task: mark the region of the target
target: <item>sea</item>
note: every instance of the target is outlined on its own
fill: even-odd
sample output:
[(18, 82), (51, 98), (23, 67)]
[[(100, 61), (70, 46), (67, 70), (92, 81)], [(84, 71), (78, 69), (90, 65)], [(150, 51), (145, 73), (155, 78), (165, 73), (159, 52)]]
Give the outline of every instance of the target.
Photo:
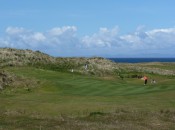
[(136, 63), (151, 62), (175, 62), (175, 58), (108, 58), (108, 59), (118, 63)]

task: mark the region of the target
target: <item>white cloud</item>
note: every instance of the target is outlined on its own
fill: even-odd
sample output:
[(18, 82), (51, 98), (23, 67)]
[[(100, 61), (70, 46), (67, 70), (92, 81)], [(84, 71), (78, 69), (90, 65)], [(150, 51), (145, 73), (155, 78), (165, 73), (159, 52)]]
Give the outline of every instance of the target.
[(168, 28), (166, 29), (155, 29), (147, 32), (147, 34), (152, 35), (154, 35), (160, 33), (164, 33), (171, 34), (175, 34), (175, 28)]
[(46, 38), (42, 33), (36, 32), (38, 33), (34, 33), (32, 37), (33, 37), (33, 39), (37, 41), (42, 42), (46, 40)]
[(65, 26), (63, 27), (57, 27), (53, 28), (45, 33), (45, 34), (47, 37), (47, 41), (46, 41), (50, 48), (51, 47), (58, 48), (59, 51), (60, 49), (60, 48), (65, 51), (67, 50), (65, 49), (69, 50), (73, 49), (78, 46), (79, 42), (78, 36), (77, 38), (76, 35), (77, 28), (74, 26)]
[(18, 34), (25, 32), (25, 29), (20, 27), (21, 28), (17, 27), (9, 27), (6, 29), (6, 33), (9, 35), (13, 35)]
[(59, 36), (64, 34), (69, 35), (74, 35), (77, 30), (78, 29), (74, 26), (65, 26), (60, 28), (58, 27), (54, 28), (49, 31), (48, 31), (51, 36)]
[(5, 40), (1, 38), (0, 39), (0, 47), (11, 47), (11, 44), (7, 41), (9, 40)]
[(136, 30), (138, 32), (145, 31), (143, 30), (147, 27), (145, 25), (141, 25), (137, 27)]
[[(153, 29), (155, 30), (144, 31), (144, 26), (139, 26), (136, 31), (130, 34), (120, 35), (119, 32), (119, 28), (115, 27), (111, 29), (107, 28), (100, 28), (98, 32), (90, 36), (87, 35), (82, 37), (77, 37), (76, 32), (77, 34), (77, 27), (73, 26), (66, 26), (62, 27), (56, 27), (44, 32), (37, 32), (20, 27), (8, 27), (5, 31), (5, 36), (0, 38), (0, 47), (9, 47), (29, 49), (35, 50), (39, 50), (52, 54), (50, 55), (65, 56), (91, 56), (89, 55), (104, 56), (134, 56), (143, 55), (162, 56), (175, 55), (174, 48), (175, 50), (175, 28)], [(156, 53), (158, 55), (153, 55)]]
[(100, 28), (98, 33), (95, 33), (91, 36), (84, 36), (82, 39), (82, 44), (86, 47), (110, 47), (114, 45), (114, 44), (118, 44), (118, 27), (114, 27), (113, 29), (101, 28)]

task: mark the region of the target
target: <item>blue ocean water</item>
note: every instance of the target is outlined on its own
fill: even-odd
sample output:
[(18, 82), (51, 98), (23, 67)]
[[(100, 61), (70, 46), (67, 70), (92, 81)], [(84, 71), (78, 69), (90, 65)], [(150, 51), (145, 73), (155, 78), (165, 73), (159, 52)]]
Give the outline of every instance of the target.
[(122, 63), (136, 63), (151, 62), (175, 62), (175, 58), (107, 58), (115, 62)]

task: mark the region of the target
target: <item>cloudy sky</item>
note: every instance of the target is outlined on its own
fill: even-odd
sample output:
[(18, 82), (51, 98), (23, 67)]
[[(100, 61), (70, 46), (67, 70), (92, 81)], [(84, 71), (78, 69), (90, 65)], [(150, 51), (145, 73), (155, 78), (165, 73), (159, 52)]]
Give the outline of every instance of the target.
[(79, 56), (125, 57), (175, 57), (175, 0), (0, 0), (0, 47), (9, 47), (23, 49), (39, 50), (53, 56), (62, 56), (66, 57)]

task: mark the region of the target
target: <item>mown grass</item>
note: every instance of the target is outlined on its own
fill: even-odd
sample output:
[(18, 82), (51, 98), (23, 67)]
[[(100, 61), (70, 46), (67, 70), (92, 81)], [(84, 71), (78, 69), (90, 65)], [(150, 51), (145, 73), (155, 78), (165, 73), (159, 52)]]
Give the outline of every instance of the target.
[(84, 75), (39, 69), (27, 67), (20, 67), (16, 68), (5, 68), (9, 71), (14, 73), (19, 76), (28, 77), (33, 78), (41, 82), (39, 87), (31, 89), (31, 91), (27, 91), (24, 89), (16, 89), (15, 91), (10, 88), (0, 93), (0, 129), (66, 129), (64, 130), (71, 129), (75, 130), (84, 129), (125, 129), (166, 129), (175, 129), (174, 125), (175, 121), (175, 82), (174, 78), (170, 78), (165, 76), (153, 75), (148, 75), (152, 78), (156, 79), (157, 83), (153, 84), (144, 85), (142, 80), (134, 78), (127, 78), (121, 79), (116, 77), (110, 78), (101, 78), (89, 75)]

